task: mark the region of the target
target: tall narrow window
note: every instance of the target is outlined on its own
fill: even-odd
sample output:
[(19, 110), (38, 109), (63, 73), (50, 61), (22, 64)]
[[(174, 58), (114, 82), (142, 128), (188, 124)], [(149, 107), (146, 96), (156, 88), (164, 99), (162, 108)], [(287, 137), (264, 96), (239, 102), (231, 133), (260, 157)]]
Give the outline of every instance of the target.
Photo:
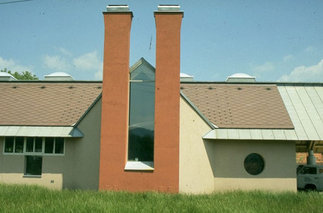
[(35, 152), (42, 152), (42, 143), (43, 139), (41, 138), (37, 138), (39, 137), (35, 138)]
[(131, 72), (130, 77), (130, 94), (129, 117), (129, 131), (128, 154), (128, 161), (153, 161), (154, 157), (154, 112), (155, 90), (155, 77), (154, 70), (145, 66), (140, 66)]
[(45, 153), (53, 153), (54, 145), (54, 138), (45, 138)]
[(63, 154), (64, 152), (64, 138), (55, 138), (55, 154)]
[(5, 140), (5, 152), (8, 153), (13, 153), (14, 147), (14, 137), (6, 137)]
[(34, 138), (33, 137), (30, 137), (26, 138), (26, 152), (34, 152)]
[(25, 159), (25, 175), (41, 175), (42, 171), (42, 157), (40, 156), (26, 156)]
[(24, 141), (24, 137), (16, 137), (15, 140), (15, 153), (23, 153)]

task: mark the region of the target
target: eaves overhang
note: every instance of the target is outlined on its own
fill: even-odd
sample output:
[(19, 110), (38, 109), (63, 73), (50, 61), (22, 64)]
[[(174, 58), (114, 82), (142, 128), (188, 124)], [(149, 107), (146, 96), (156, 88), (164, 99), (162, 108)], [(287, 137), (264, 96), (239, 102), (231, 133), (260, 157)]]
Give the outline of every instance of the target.
[(297, 141), (298, 139), (295, 130), (291, 129), (213, 129), (203, 136), (203, 139), (210, 140), (264, 140), (289, 141)]
[(69, 126), (0, 126), (0, 137), (6, 137), (10, 136), (19, 137), (56, 137), (75, 138), (79, 138), (83, 137), (83, 134), (78, 128)]

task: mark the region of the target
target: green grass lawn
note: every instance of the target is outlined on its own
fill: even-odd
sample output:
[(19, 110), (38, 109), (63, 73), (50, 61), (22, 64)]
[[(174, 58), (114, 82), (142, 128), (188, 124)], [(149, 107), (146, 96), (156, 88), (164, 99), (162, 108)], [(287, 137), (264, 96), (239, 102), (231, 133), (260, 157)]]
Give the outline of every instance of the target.
[(297, 193), (272, 193), (256, 191), (252, 192), (240, 192), (242, 191), (223, 193), (217, 193), (209, 195), (184, 195), (180, 194), (144, 193), (110, 192), (80, 191), (69, 191), (71, 190), (56, 191), (34, 186), (0, 185), (0, 212), (258, 212), (323, 212), (323, 194), (315, 192), (307, 193), (303, 192)]

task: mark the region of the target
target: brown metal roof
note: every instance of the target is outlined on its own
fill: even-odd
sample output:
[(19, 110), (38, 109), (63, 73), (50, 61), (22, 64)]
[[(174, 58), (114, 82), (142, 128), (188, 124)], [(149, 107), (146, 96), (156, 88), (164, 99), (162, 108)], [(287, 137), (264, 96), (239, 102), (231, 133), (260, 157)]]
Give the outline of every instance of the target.
[(102, 83), (92, 82), (54, 82), (0, 82), (0, 125), (17, 125), (40, 126), (71, 126), (77, 122), (102, 91), (101, 87)]
[(208, 120), (220, 128), (255, 128), (259, 129), (263, 128), (278, 129), (287, 129), (294, 128), (292, 123), (276, 85), (246, 84), (209, 84), (205, 83), (201, 84), (195, 83), (181, 83), (181, 90), (184, 94), (198, 109)]

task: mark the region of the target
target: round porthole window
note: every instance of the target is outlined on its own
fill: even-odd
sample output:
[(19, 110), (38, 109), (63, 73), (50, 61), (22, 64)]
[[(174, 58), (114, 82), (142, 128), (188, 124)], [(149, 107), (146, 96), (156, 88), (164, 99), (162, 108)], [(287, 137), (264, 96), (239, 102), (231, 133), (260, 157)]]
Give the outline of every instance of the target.
[(265, 164), (262, 156), (256, 153), (251, 153), (245, 158), (244, 163), (244, 167), (247, 172), (252, 175), (257, 175), (261, 173), (264, 169)]

